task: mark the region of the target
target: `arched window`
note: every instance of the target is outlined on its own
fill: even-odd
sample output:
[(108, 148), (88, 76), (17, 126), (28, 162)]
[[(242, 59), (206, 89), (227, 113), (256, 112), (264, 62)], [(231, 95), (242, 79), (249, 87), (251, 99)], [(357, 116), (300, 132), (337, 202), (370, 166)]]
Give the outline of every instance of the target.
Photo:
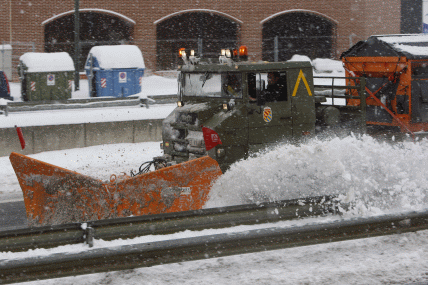
[(313, 13), (298, 11), (300, 12), (289, 12), (283, 13), (269, 19), (263, 23), (262, 32), (262, 59), (266, 61), (284, 61), (289, 60), (292, 56), (296, 54), (309, 56), (311, 59), (320, 58), (333, 58), (337, 55), (335, 54), (336, 36), (336, 24), (327, 18)]
[(180, 48), (193, 49), (200, 55), (204, 57), (214, 57), (218, 56), (222, 48), (236, 48), (238, 45), (238, 36), (240, 24), (224, 16), (215, 14), (215, 13), (200, 11), (182, 13), (169, 17), (157, 23), (156, 31), (157, 43), (157, 69), (161, 70), (176, 69), (178, 64), (178, 51)]
[[(88, 53), (93, 46), (104, 45), (109, 45), (128, 44), (132, 43), (133, 35), (133, 23), (117, 16), (113, 14), (109, 14), (96, 12), (91, 12), (80, 12), (80, 45), (81, 49), (79, 70), (83, 71), (84, 66)], [(45, 25), (45, 52), (68, 52), (74, 59), (74, 14), (70, 13), (49, 22)]]

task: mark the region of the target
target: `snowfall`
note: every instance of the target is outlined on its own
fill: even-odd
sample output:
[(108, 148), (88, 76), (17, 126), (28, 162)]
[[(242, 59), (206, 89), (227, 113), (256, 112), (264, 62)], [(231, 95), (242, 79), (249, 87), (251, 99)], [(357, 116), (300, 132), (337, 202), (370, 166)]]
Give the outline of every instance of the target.
[[(197, 232), (187, 231), (169, 235), (140, 237), (135, 239), (110, 241), (95, 240), (93, 248), (116, 247), (123, 245), (222, 233), (245, 231), (251, 229), (277, 227), (295, 227), (316, 223), (323, 223), (359, 217), (367, 217), (385, 214), (426, 210), (428, 199), (428, 140), (412, 142), (378, 142), (369, 136), (355, 136), (314, 139), (296, 146), (282, 142), (233, 165), (213, 186), (210, 199), (205, 207), (213, 207), (296, 198), (324, 194), (339, 194), (343, 201), (352, 202), (355, 207), (339, 216), (328, 216), (252, 226), (241, 226), (225, 229), (209, 229)], [(256, 284), (428, 284), (428, 230), (410, 233), (308, 246), (162, 265), (145, 268), (29, 282), (23, 284)], [(106, 145), (39, 153), (29, 156), (88, 175), (106, 180), (113, 174), (135, 170), (144, 162), (161, 153), (159, 142)], [(116, 107), (60, 111), (11, 112), (8, 117), (0, 116), (0, 127), (39, 125), (90, 122), (112, 120), (130, 120), (156, 118), (164, 118), (176, 107), (172, 104), (166, 105), (154, 104), (149, 109), (138, 107)], [(22, 201), (22, 194), (8, 157), (0, 157), (0, 170), (3, 178), (0, 184), (0, 202)], [(64, 246), (52, 249), (37, 249), (19, 253), (0, 252), (0, 261), (50, 255), (56, 253), (73, 253), (91, 250), (86, 244)], [(151, 75), (143, 78), (143, 92), (139, 96), (173, 94), (177, 92), (176, 79)], [(81, 80), (81, 90), (73, 92), (73, 98), (84, 98), (88, 96), (87, 81)], [(19, 84), (11, 83), (12, 96), (19, 100)]]

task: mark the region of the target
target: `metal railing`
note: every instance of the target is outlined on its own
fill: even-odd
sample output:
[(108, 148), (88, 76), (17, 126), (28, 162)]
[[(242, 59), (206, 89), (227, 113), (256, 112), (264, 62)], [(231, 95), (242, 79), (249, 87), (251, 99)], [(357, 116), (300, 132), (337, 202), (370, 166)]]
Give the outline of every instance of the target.
[[(9, 260), (0, 262), (0, 282), (4, 284), (69, 276), (128, 269), (195, 260), (276, 249), (341, 241), (418, 231), (428, 229), (428, 211), (422, 212), (410, 212), (393, 215), (387, 215), (374, 217), (346, 219), (326, 223), (310, 224), (294, 227), (275, 227), (238, 232), (231, 234), (221, 234), (146, 243), (118, 246), (112, 248), (90, 249), (77, 253), (54, 254), (49, 256), (27, 258), (16, 260)], [(189, 226), (198, 221), (210, 221), (216, 218), (216, 214), (212, 214), (201, 220), (195, 219), (189, 221)], [(273, 208), (268, 211), (263, 211), (263, 216), (275, 216), (276, 212)], [(241, 217), (251, 216), (254, 212), (249, 211), (242, 213)], [(174, 229), (174, 222), (171, 222), (165, 229)], [(237, 220), (232, 215), (228, 223), (232, 224)], [(121, 226), (122, 232), (126, 232), (128, 228)], [(87, 236), (94, 233), (86, 232)], [(152, 224), (155, 228), (157, 224)]]
[(136, 236), (165, 234), (188, 230), (199, 230), (207, 228), (221, 228), (245, 224), (253, 224), (286, 220), (319, 215), (335, 211), (335, 201), (333, 196), (323, 196), (308, 198), (287, 200), (276, 202), (234, 206), (173, 213), (93, 221), (84, 223), (86, 227), (82, 227), (82, 223), (37, 227), (6, 231), (0, 231), (0, 251), (24, 251), (34, 248), (52, 247), (61, 245), (81, 243), (86, 242), (90, 247), (93, 243), (93, 238), (107, 240), (122, 238), (131, 238)]
[[(338, 106), (335, 103), (335, 99), (341, 99), (345, 100), (345, 105), (348, 99), (358, 99), (360, 103), (358, 106), (348, 106), (350, 105), (339, 106), (343, 109), (356, 109), (358, 114), (359, 128), (364, 134), (366, 130), (366, 120), (367, 122), (366, 113), (366, 95), (365, 91), (366, 81), (364, 77), (338, 77), (318, 76), (314, 76), (314, 80), (331, 80), (331, 84), (314, 84), (314, 92), (316, 96), (318, 96), (331, 99), (331, 106)], [(339, 85), (335, 84), (335, 80), (345, 80), (345, 85)]]

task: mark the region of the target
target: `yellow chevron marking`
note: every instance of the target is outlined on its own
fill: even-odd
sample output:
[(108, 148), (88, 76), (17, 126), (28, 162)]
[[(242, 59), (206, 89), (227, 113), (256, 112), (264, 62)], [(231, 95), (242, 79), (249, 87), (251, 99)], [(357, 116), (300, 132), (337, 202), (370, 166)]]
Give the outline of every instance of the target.
[(296, 82), (292, 96), (296, 96), (299, 85), (301, 80), (303, 80), (304, 83), (308, 92), (309, 96), (312, 96), (312, 93), (310, 88), (304, 75), (302, 70), (300, 70), (298, 78)]

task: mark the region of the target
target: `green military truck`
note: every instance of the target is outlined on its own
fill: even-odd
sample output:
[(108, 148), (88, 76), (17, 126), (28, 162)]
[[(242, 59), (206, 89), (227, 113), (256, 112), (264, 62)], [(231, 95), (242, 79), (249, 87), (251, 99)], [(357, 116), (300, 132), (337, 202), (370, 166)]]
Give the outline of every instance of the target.
[[(216, 160), (223, 172), (234, 162), (247, 156), (252, 152), (285, 140), (294, 141), (313, 136), (320, 131), (345, 127), (354, 131), (365, 131), (365, 106), (346, 106), (344, 99), (364, 93), (364, 79), (355, 78), (354, 84), (344, 87), (345, 79), (342, 86), (333, 86), (334, 77), (319, 79), (329, 84), (314, 87), (313, 71), (310, 62), (249, 62), (222, 55), (216, 63), (211, 60), (205, 62), (195, 57), (183, 56), (184, 64), (179, 67), (178, 85), (179, 83), (178, 106), (163, 122), (163, 144), (164, 156), (157, 159), (159, 167), (179, 163), (207, 155)], [(207, 147), (203, 129), (207, 130), (211, 146)], [(333, 104), (341, 100), (343, 104)]]

